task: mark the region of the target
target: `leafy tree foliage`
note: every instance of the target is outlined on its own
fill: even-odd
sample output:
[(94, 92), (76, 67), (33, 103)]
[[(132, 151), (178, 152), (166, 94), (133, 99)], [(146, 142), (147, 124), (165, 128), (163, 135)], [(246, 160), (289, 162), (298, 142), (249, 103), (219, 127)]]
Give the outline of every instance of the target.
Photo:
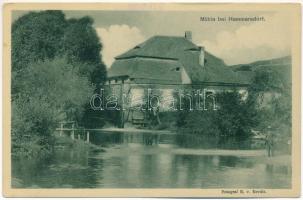
[(285, 143), (291, 135), (291, 85), (288, 77), (285, 77), (287, 73), (282, 73), (288, 66), (284, 66), (283, 70), (278, 70), (273, 67), (260, 67), (254, 71), (255, 75), (252, 83), (248, 89), (248, 95), (245, 101), (241, 94), (236, 91), (219, 93), (216, 95), (216, 99), (219, 109), (216, 111), (198, 111), (188, 112), (190, 111), (179, 112), (176, 125), (184, 132), (216, 136), (230, 136), (244, 139), (250, 137), (253, 129), (265, 134), (269, 126), (275, 130), (276, 138), (283, 140)]
[(89, 75), (91, 82), (98, 85), (104, 81), (106, 77), (106, 72), (104, 64), (101, 61), (100, 50), (101, 52), (102, 46), (96, 32), (93, 26), (93, 22), (92, 18), (88, 17), (84, 17), (79, 19), (71, 19), (67, 21), (68, 25), (66, 28), (63, 39), (64, 48), (64, 52), (66, 52), (69, 62), (74, 63), (87, 63), (84, 69), (80, 69), (82, 74), (86, 74)]
[(14, 96), (12, 104), (12, 133), (14, 144), (18, 145), (17, 141), (22, 142), (27, 141), (27, 139), (32, 142), (35, 141), (41, 146), (41, 141), (49, 145), (50, 143), (53, 132), (59, 121), (75, 119), (75, 117), (82, 114), (83, 110), (83, 106), (82, 105), (89, 101), (89, 97), (93, 90), (93, 88), (90, 84), (87, 77), (80, 76), (78, 69), (67, 63), (65, 59), (56, 59), (43, 61), (37, 63), (29, 64), (28, 67), (24, 69), (18, 80), (23, 83), (19, 85), (21, 92)]
[(225, 92), (218, 94), (216, 98), (218, 102), (220, 108), (216, 112), (215, 119), (215, 123), (222, 136), (234, 136), (238, 138), (245, 138), (249, 137), (251, 133), (251, 129), (255, 127), (258, 123), (258, 120), (256, 108), (252, 101), (248, 100), (249, 99), (244, 100), (242, 95), (236, 91), (231, 92)]
[(220, 137), (224, 136), (235, 137), (241, 139), (249, 137), (251, 132), (251, 128), (255, 126), (257, 120), (256, 111), (253, 104), (247, 100), (243, 100), (243, 96), (239, 92), (235, 91), (230, 91), (228, 92), (223, 92), (216, 95), (216, 102), (218, 109), (216, 110), (196, 110), (183, 112), (179, 113), (179, 119), (177, 120), (177, 124), (183, 132), (188, 132), (203, 135), (208, 135), (212, 137)]
[[(81, 119), (85, 110), (90, 97), (93, 93), (94, 89), (98, 88), (102, 84), (106, 77), (106, 69), (101, 59), (100, 53), (102, 46), (93, 25), (93, 21), (90, 17), (85, 17), (78, 19), (66, 19), (63, 11), (43, 11), (39, 12), (30, 12), (16, 20), (12, 25), (12, 121), (13, 141), (25, 142), (24, 137), (29, 138), (30, 143), (45, 146), (49, 145), (56, 123), (63, 120), (74, 120)], [(95, 113), (86, 115), (88, 118)]]
[(287, 81), (287, 77), (283, 74), (276, 70), (268, 68), (261, 68), (255, 71), (256, 74), (253, 83), (250, 88), (251, 95), (255, 98), (258, 103), (258, 109), (260, 122), (259, 127), (260, 131), (265, 131), (269, 126), (275, 129), (275, 133), (280, 135), (284, 137), (289, 137), (291, 134), (291, 84)]
[(21, 17), (15, 21), (12, 25), (12, 65), (13, 71), (18, 71), (22, 70), (27, 67), (28, 64), (39, 61), (39, 60), (52, 59), (56, 56), (62, 54), (63, 46), (62, 39), (64, 35), (65, 29), (67, 22), (64, 15), (61, 11), (43, 11), (41, 12), (31, 12)]
[(65, 14), (61, 11), (43, 11), (39, 12), (31, 12), (21, 17), (14, 22), (12, 26), (12, 63), (13, 71), (18, 72), (23, 70), (30, 63), (31, 63), (47, 59), (52, 59), (55, 57), (66, 57), (69, 63), (74, 64), (82, 63), (83, 68), (79, 71), (90, 78), (90, 81), (96, 85), (100, 85), (106, 78), (106, 66), (102, 63), (100, 53), (102, 46), (93, 25), (93, 21), (90, 17), (85, 17), (78, 19), (65, 19)]
[(213, 123), (215, 118), (215, 114), (214, 111), (190, 111), (192, 112), (186, 111), (188, 112), (184, 111), (179, 114), (179, 116), (177, 122), (177, 127), (178, 125), (180, 131), (182, 132), (201, 135), (205, 135), (207, 136), (209, 135), (213, 137), (217, 137), (220, 135), (219, 132), (218, 127)]
[(287, 80), (282, 73), (278, 71), (271, 68), (258, 68), (254, 73), (255, 73), (255, 75), (252, 83), (249, 89), (251, 94), (256, 95), (260, 95), (258, 96), (262, 98), (266, 92), (271, 92), (282, 93), (288, 90), (289, 90), (289, 86), (290, 86)]

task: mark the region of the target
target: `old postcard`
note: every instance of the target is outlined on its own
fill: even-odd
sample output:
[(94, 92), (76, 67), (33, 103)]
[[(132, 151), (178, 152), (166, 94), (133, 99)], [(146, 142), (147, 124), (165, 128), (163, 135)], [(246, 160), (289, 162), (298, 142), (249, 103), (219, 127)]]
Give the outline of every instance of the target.
[(301, 5), (280, 3), (264, 4), (224, 4), (138, 3), (52, 4), (25, 4), (17, 3), (4, 5), (4, 32), (3, 97), (4, 195), (10, 197), (296, 197), (300, 195), (300, 113)]

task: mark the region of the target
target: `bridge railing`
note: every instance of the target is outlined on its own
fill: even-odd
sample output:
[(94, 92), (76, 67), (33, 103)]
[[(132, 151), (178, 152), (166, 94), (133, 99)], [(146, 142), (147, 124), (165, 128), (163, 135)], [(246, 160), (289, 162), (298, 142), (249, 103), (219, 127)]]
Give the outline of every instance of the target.
[(62, 121), (64, 122), (59, 122), (59, 128), (56, 128), (56, 131), (59, 131), (59, 136), (63, 136), (64, 134), (64, 133), (68, 132), (72, 140), (74, 140), (76, 135), (78, 140), (82, 139), (87, 141), (85, 142), (89, 142), (90, 141), (89, 137), (90, 133), (83, 127), (78, 126), (76, 122), (77, 121)]

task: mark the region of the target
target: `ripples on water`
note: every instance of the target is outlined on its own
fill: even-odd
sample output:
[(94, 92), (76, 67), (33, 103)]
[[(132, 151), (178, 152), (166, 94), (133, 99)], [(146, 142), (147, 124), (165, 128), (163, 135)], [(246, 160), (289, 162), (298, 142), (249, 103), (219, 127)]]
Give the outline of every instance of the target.
[(43, 188), (291, 188), (291, 167), (289, 162), (270, 162), (264, 157), (265, 151), (260, 149), (263, 145), (250, 141), (237, 141), (233, 139), (222, 141), (186, 135), (139, 133), (109, 133), (95, 132), (91, 134), (91, 143), (105, 147), (106, 152), (90, 152), (83, 150), (62, 149), (55, 152), (53, 156), (49, 158), (32, 160), (13, 160), (13, 166), (12, 171), (14, 187)]

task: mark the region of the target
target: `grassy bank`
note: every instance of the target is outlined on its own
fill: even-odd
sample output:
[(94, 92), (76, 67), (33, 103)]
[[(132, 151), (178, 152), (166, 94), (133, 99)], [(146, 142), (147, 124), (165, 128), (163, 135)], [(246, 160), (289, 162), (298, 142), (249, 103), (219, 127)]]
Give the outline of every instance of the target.
[(105, 151), (102, 147), (89, 143), (83, 140), (74, 139), (74, 140), (67, 136), (61, 136), (55, 135), (50, 138), (48, 138), (48, 143), (41, 143), (34, 141), (29, 140), (19, 141), (17, 146), (15, 143), (15, 145), (12, 152), (12, 157), (15, 158), (20, 159), (26, 158), (24, 159), (39, 158), (39, 157), (43, 158), (51, 156), (54, 152), (55, 150), (68, 149), (72, 149), (76, 151), (91, 151), (100, 152)]
[(83, 140), (74, 139), (74, 140), (69, 137), (65, 136), (57, 136), (56, 134), (55, 139), (55, 143), (54, 148), (58, 150), (66, 148), (71, 148), (75, 150), (83, 150), (99, 152), (106, 151), (101, 147), (87, 142)]

